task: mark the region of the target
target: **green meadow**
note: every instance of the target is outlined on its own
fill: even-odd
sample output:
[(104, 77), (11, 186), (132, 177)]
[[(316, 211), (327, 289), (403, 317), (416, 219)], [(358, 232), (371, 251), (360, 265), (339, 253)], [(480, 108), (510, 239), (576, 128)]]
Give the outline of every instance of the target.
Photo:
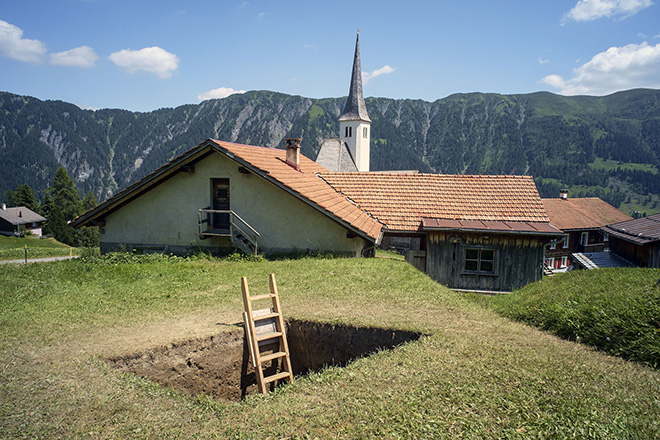
[[(246, 439), (411, 438), (508, 438), (655, 439), (660, 431), (660, 372), (643, 359), (635, 362), (600, 351), (600, 345), (586, 342), (588, 331), (568, 335), (495, 306), (494, 301), (519, 302), (518, 309), (547, 307), (540, 299), (560, 291), (572, 291), (585, 299), (562, 299), (555, 307), (580, 309), (580, 313), (557, 320), (584, 319), (590, 295), (616, 294), (615, 303), (635, 305), (629, 316), (641, 314), (645, 306), (643, 292), (650, 291), (650, 301), (657, 307), (659, 271), (643, 269), (612, 275), (604, 271), (547, 279), (506, 297), (472, 299), (443, 287), (397, 258), (347, 259), (307, 258), (271, 261), (236, 258), (223, 260), (117, 254), (109, 256), (40, 264), (0, 266), (0, 366), (0, 438), (133, 438), (137, 439), (190, 438)], [(239, 402), (219, 401), (204, 395), (194, 397), (111, 367), (105, 359), (224, 332), (241, 322), (242, 302), (239, 277), (247, 276), (253, 294), (267, 291), (268, 274), (275, 273), (285, 317), (327, 323), (417, 331), (426, 335), (415, 341), (356, 360), (344, 368), (332, 367), (303, 376), (267, 395), (251, 395)], [(618, 307), (599, 304), (596, 308), (610, 314)]]

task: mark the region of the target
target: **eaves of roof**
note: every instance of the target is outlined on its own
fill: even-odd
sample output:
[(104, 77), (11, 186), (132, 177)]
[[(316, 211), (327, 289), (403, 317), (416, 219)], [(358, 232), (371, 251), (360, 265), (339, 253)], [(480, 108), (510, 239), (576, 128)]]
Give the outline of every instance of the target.
[(428, 231), (450, 231), (473, 232), (487, 232), (503, 234), (529, 235), (540, 236), (556, 236), (563, 235), (563, 232), (548, 223), (540, 222), (491, 221), (475, 220), (462, 220), (440, 219), (422, 218), (422, 229)]

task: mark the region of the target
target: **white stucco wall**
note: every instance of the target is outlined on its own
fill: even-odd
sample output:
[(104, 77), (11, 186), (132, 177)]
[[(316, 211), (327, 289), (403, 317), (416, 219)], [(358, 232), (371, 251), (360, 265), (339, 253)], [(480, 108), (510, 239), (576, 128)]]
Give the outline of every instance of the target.
[(210, 207), (211, 203), (211, 178), (230, 178), (230, 208), (260, 233), (259, 248), (267, 253), (292, 250), (334, 252), (358, 254), (366, 243), (362, 238), (346, 238), (346, 229), (318, 211), (255, 174), (242, 174), (238, 172), (238, 164), (217, 152), (195, 164), (195, 173), (179, 173), (107, 216), (100, 238), (102, 250), (111, 248), (119, 244), (160, 247), (168, 246), (170, 251), (177, 252), (193, 247), (231, 247), (229, 239), (220, 236), (201, 240), (198, 233), (198, 209)]
[[(370, 123), (355, 120), (357, 121), (340, 121), (340, 134), (341, 138), (348, 146), (355, 160), (358, 171), (364, 172), (369, 171), (370, 165), (370, 140), (371, 130)], [(346, 127), (351, 127), (352, 137), (345, 137), (345, 130)], [(364, 138), (364, 131), (365, 127), (367, 131), (367, 136)]]

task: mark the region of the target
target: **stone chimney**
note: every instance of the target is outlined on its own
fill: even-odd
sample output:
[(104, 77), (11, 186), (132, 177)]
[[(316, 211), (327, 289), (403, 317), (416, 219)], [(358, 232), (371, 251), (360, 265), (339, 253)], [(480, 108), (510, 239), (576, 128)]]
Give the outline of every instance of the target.
[(565, 200), (568, 199), (568, 189), (560, 189), (560, 198)]
[(297, 138), (285, 138), (286, 150), (286, 163), (293, 168), (300, 172), (300, 145), (301, 139)]

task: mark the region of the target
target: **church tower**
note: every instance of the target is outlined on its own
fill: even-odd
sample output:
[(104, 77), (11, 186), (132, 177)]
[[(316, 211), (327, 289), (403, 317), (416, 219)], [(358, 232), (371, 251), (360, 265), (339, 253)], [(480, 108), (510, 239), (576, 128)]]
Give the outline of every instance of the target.
[(348, 98), (342, 113), (339, 115), (340, 134), (340, 138), (348, 147), (358, 171), (369, 171), (370, 149), (370, 127), (371, 121), (368, 115), (362, 92), (362, 76), (360, 60), (359, 39), (359, 31), (358, 31), (355, 50), (353, 66)]

